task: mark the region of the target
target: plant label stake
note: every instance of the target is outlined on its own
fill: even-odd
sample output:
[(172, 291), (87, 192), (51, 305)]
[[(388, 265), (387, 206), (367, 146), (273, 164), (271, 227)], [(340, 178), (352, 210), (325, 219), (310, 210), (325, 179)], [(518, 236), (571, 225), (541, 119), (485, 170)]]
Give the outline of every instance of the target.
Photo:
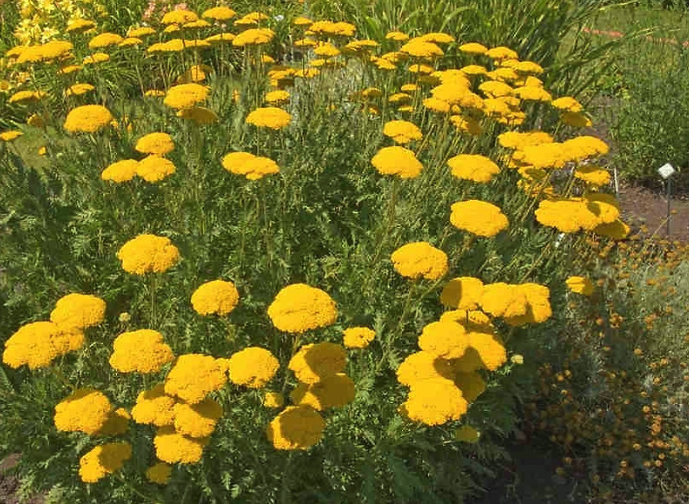
[(670, 236), (671, 218), (671, 177), (675, 172), (676, 174), (676, 170), (669, 162), (658, 169), (659, 175), (664, 179), (666, 187), (667, 197), (667, 234), (668, 240)]

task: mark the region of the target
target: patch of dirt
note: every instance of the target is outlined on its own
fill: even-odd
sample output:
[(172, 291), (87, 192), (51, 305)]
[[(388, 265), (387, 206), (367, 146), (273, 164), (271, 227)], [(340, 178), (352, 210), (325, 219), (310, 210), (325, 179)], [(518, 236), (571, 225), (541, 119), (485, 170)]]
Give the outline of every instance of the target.
[[(0, 503), (5, 504), (19, 504), (20, 500), (16, 493), (19, 486), (18, 480), (11, 474), (13, 469), (19, 462), (20, 456), (17, 454), (13, 454), (0, 461)], [(45, 500), (42, 496), (35, 496), (30, 499), (23, 502), (23, 504), (44, 504)]]
[[(623, 219), (636, 225), (646, 225), (648, 235), (654, 234), (660, 237), (668, 237), (667, 229), (668, 203), (666, 195), (644, 187), (622, 185), (620, 189), (619, 197), (623, 215)], [(671, 196), (670, 201), (671, 214), (669, 219), (670, 229), (669, 239), (689, 243), (689, 201), (686, 196)]]

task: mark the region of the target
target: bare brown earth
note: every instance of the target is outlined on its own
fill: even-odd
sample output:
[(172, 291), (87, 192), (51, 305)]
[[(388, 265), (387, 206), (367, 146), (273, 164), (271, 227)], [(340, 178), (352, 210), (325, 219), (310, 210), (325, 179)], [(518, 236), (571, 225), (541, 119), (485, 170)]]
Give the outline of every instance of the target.
[[(13, 454), (0, 461), (0, 504), (19, 504), (19, 497), (16, 493), (18, 489), (19, 483), (15, 477), (11, 474), (13, 469), (18, 464), (20, 456), (16, 454)], [(23, 502), (23, 504), (43, 504), (45, 499), (41, 496), (36, 496)]]
[[(637, 226), (645, 224), (647, 230), (645, 234), (650, 235), (654, 234), (660, 237), (668, 237), (667, 228), (668, 202), (664, 193), (641, 187), (631, 186), (621, 186), (620, 191), (620, 202), (624, 217)], [(689, 201), (686, 195), (678, 195), (670, 197), (670, 206), (672, 214), (670, 216), (670, 230), (669, 239), (678, 240), (684, 243), (689, 243)]]

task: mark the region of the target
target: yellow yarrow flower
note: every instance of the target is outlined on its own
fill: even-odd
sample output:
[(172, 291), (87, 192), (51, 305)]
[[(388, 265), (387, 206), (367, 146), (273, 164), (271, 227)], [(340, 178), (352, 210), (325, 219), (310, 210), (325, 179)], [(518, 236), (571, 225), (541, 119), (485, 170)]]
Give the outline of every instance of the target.
[(52, 322), (43, 321), (26, 324), (14, 333), (4, 344), (5, 348), (2, 358), (3, 362), (12, 368), (16, 369), (23, 365), (27, 365), (31, 370), (49, 366), (54, 359), (81, 348), (84, 343), (84, 334), (79, 330), (66, 330)]
[(272, 41), (276, 34), (271, 29), (265, 28), (256, 28), (252, 29), (248, 29), (234, 37), (231, 44), (236, 47), (240, 47), (260, 45), (266, 44)]
[(465, 230), (478, 236), (487, 237), (492, 237), (508, 227), (509, 223), (508, 219), (502, 212), (500, 208), (488, 202), (477, 200), (467, 200), (469, 201), (458, 202), (452, 205), (451, 210), (450, 223), (459, 229)]
[(351, 348), (361, 349), (366, 348), (375, 337), (375, 331), (367, 327), (354, 327), (343, 330), (343, 343), (346, 348)]
[(263, 406), (270, 408), (281, 408), (284, 404), (284, 398), (281, 393), (269, 391), (265, 393), (263, 401)]
[(9, 98), (8, 102), (13, 103), (36, 102), (46, 96), (46, 93), (43, 91), (37, 91), (23, 90), (15, 93)]
[(258, 347), (249, 347), (233, 354), (230, 358), (228, 363), (229, 371), (229, 378), (231, 382), (237, 385), (246, 386), (250, 388), (261, 388), (267, 385), (274, 376), (279, 368), (279, 362), (275, 356), (268, 350)]
[(226, 21), (230, 19), (236, 15), (236, 12), (228, 7), (224, 6), (219, 6), (217, 7), (209, 8), (202, 13), (201, 17), (218, 21)]
[(441, 293), (440, 300), (443, 305), (454, 309), (463, 310), (476, 310), (479, 306), (480, 300), (483, 293), (484, 284), (480, 279), (469, 277), (459, 277), (452, 280), (446, 284)]
[(258, 180), (267, 175), (279, 173), (279, 166), (271, 159), (254, 155), (246, 152), (235, 152), (226, 155), (221, 162), (224, 168), (232, 173), (239, 175), (243, 175), (249, 180)]
[(92, 326), (100, 324), (104, 319), (106, 304), (103, 300), (95, 296), (73, 293), (62, 297), (57, 301), (55, 309), (51, 312), (50, 319), (62, 329), (69, 330), (80, 330)]
[(377, 154), (372, 158), (371, 163), (381, 175), (396, 175), (403, 179), (414, 178), (418, 177), (423, 169), (423, 165), (416, 157), (413, 151), (400, 146), (395, 146), (391, 147), (385, 147), (379, 150)]
[(458, 323), (450, 321), (439, 321), (430, 323), (424, 327), (421, 335), (418, 340), (418, 344), (422, 351), (427, 352), (437, 357), (445, 359), (456, 359), (463, 356), (468, 346), (468, 339), (465, 328)]
[(86, 83), (78, 83), (71, 86), (65, 90), (65, 96), (79, 96), (87, 93), (96, 89), (93, 85)]
[(162, 18), (161, 23), (165, 25), (177, 24), (179, 25), (196, 21), (198, 20), (198, 15), (192, 11), (184, 10), (174, 10), (166, 13)]
[(148, 329), (140, 330), (122, 333), (114, 340), (113, 347), (114, 351), (109, 360), (110, 365), (116, 370), (123, 373), (137, 372), (142, 373), (152, 373), (160, 371), (162, 366), (174, 360), (174, 355), (170, 346), (164, 343), (163, 335), (156, 331)]
[(95, 447), (80, 459), (80, 464), (79, 475), (83, 482), (90, 483), (95, 483), (106, 476), (115, 472), (121, 468), (126, 460), (130, 459), (132, 452), (131, 445), (126, 442), (118, 442), (116, 443), (109, 443)]
[(391, 256), (394, 268), (400, 275), (411, 279), (424, 278), (430, 280), (437, 280), (446, 274), (448, 270), (448, 258), (445, 253), (426, 242), (414, 242), (405, 245), (397, 249)]
[(292, 284), (282, 289), (276, 296), (267, 311), (274, 326), (281, 331), (300, 334), (306, 331), (328, 326), (335, 322), (338, 314), (336, 305), (332, 298), (323, 290), (303, 284)]
[(0, 133), (0, 139), (4, 142), (9, 142), (14, 140), (18, 138), (23, 135), (23, 132), (15, 130), (9, 130), (11, 131), (7, 131)]
[(344, 371), (346, 364), (347, 358), (345, 349), (340, 345), (333, 343), (323, 342), (309, 344), (302, 346), (299, 350), (290, 360), (288, 367), (295, 375), (300, 382), (308, 384), (317, 383), (328, 377), (333, 376)]
[(164, 485), (168, 483), (172, 472), (172, 468), (169, 464), (162, 462), (158, 462), (152, 466), (147, 469), (146, 473), (146, 477), (150, 482), (155, 483), (160, 485)]
[(97, 52), (85, 57), (81, 62), (85, 65), (95, 64), (105, 62), (110, 60), (110, 57), (107, 53)]
[(472, 181), (480, 183), (487, 183), (491, 181), (494, 175), (500, 173), (500, 167), (488, 158), (481, 155), (460, 154), (460, 155), (450, 158), (447, 163), (452, 170), (452, 175), (459, 179)]
[(485, 54), (488, 52), (488, 48), (481, 44), (474, 42), (461, 45), (458, 49), (462, 52), (469, 54)]
[(167, 92), (163, 103), (168, 106), (175, 109), (181, 109), (190, 108), (201, 102), (206, 100), (210, 91), (210, 87), (195, 83), (189, 83), (171, 87)]
[(383, 129), (384, 135), (393, 139), (397, 143), (403, 145), (415, 140), (421, 140), (423, 137), (421, 130), (414, 124), (410, 122), (401, 120), (394, 120), (386, 122)]
[(64, 129), (71, 133), (94, 133), (108, 126), (114, 118), (108, 109), (100, 105), (84, 105), (71, 110), (68, 114), (65, 120)]
[(276, 449), (285, 450), (307, 449), (320, 441), (325, 426), (325, 422), (318, 412), (311, 407), (306, 405), (300, 406), (290, 406), (286, 408), (273, 420), (271, 421), (266, 430), (266, 434), (268, 439)]
[(179, 403), (175, 405), (174, 410), (175, 418), (174, 423), (175, 431), (180, 434), (193, 438), (204, 438), (211, 435), (215, 429), (217, 422), (222, 415), (223, 410), (220, 404), (212, 398), (207, 398), (196, 404)]
[(401, 405), (401, 412), (411, 420), (433, 426), (458, 420), (467, 412), (468, 404), (461, 391), (452, 381), (444, 378), (432, 378), (414, 383), (411, 387), (407, 401)]
[(175, 146), (174, 142), (169, 134), (160, 132), (154, 132), (141, 137), (137, 142), (134, 149), (145, 154), (153, 154), (159, 156), (163, 156), (174, 150)]
[(276, 107), (267, 107), (263, 108), (259, 108), (251, 112), (247, 117), (245, 123), (260, 127), (266, 127), (274, 130), (278, 130), (288, 126), (291, 120), (291, 116), (288, 112)]
[(141, 275), (154, 272), (161, 273), (167, 270), (176, 264), (179, 259), (179, 251), (171, 242), (169, 238), (148, 234), (142, 234), (124, 244), (118, 251), (117, 256), (122, 262), (123, 269), (127, 272), (133, 274)]
[(135, 406), (131, 409), (131, 416), (136, 423), (154, 425), (159, 427), (173, 425), (175, 416), (174, 407), (178, 401), (175, 398), (165, 393), (164, 384), (159, 384), (151, 389), (140, 392), (137, 397)]
[(205, 283), (195, 290), (191, 297), (191, 302), (195, 311), (201, 315), (205, 315), (216, 314), (222, 316), (229, 314), (236, 306), (239, 300), (239, 293), (234, 283), (227, 281), (219, 280), (216, 280)]
[(158, 429), (154, 438), (154, 443), (157, 458), (167, 463), (172, 464), (180, 463), (185, 464), (192, 464), (200, 461), (203, 454), (203, 449), (208, 443), (208, 438), (202, 438), (198, 439), (185, 436), (176, 432), (174, 427), (166, 426)]
[(424, 351), (420, 351), (407, 356), (404, 361), (400, 364), (396, 372), (398, 382), (406, 386), (411, 386), (416, 383), (425, 380), (433, 378), (440, 378), (453, 379), (455, 372), (450, 361), (440, 358), (433, 354)]
[(112, 408), (109, 400), (104, 394), (94, 389), (85, 388), (83, 389), (78, 389), (55, 406), (54, 422), (57, 429), (64, 432), (83, 432), (90, 435), (97, 433), (104, 425), (108, 419)]
[(594, 286), (593, 282), (589, 279), (585, 277), (577, 276), (570, 276), (566, 281), (566, 285), (571, 292), (579, 294), (586, 296), (591, 296), (594, 291)]
[(88, 47), (92, 49), (97, 49), (119, 44), (123, 39), (123, 37), (119, 35), (114, 33), (110, 33), (106, 32), (95, 36), (88, 42)]
[(518, 286), (509, 284), (502, 282), (484, 285), (483, 293), (480, 303), (483, 311), (495, 317), (511, 318), (526, 315), (528, 307), (528, 300), (524, 292)]
[(137, 166), (136, 174), (148, 182), (154, 183), (162, 181), (170, 175), (176, 173), (176, 168), (173, 162), (167, 159), (157, 155), (151, 154), (139, 162)]
[(137, 160), (129, 159), (124, 159), (111, 164), (102, 171), (101, 176), (101, 180), (107, 180), (119, 183), (132, 180), (136, 174), (139, 163)]
[(179, 357), (167, 377), (165, 383), (165, 393), (177, 397), (191, 404), (195, 404), (203, 400), (210, 392), (218, 390), (224, 386), (227, 380), (227, 376), (224, 368), (216, 359), (211, 356), (200, 354), (186, 354)]
[(355, 396), (355, 385), (352, 379), (344, 373), (339, 373), (334, 375), (326, 377), (319, 382), (314, 384), (310, 384), (300, 383), (293, 391), (290, 396), (295, 405), (306, 405), (310, 406), (318, 411), (323, 411), (330, 408), (337, 407), (342, 407), (354, 400)]

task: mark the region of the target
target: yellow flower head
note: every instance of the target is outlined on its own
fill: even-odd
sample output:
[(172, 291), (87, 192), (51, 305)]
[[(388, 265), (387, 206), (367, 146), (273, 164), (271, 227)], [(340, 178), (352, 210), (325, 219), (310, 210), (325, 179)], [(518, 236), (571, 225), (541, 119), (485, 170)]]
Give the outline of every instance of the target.
[(583, 112), (583, 107), (574, 97), (565, 96), (552, 101), (551, 106), (559, 110), (575, 113), (579, 113)]
[(306, 331), (328, 326), (335, 322), (338, 314), (336, 305), (332, 298), (323, 290), (303, 284), (293, 284), (284, 288), (278, 293), (268, 309), (268, 314), (274, 326), (281, 331), (292, 333), (302, 333)]
[(114, 351), (109, 360), (111, 366), (118, 371), (124, 373), (138, 372), (143, 373), (152, 373), (160, 371), (163, 365), (173, 361), (174, 355), (171, 348), (164, 342), (162, 334), (153, 330), (144, 329), (140, 330), (122, 333), (115, 340), (113, 344)]
[(128, 429), (131, 416), (127, 410), (123, 408), (113, 408), (110, 413), (108, 419), (98, 432), (97, 434), (101, 436), (114, 436), (124, 434)]
[(7, 142), (13, 141), (23, 135), (23, 132), (15, 130), (9, 130), (11, 131), (7, 131), (0, 133), (0, 140)]
[(174, 10), (166, 13), (162, 18), (161, 23), (165, 25), (177, 24), (179, 25), (188, 23), (193, 22), (198, 20), (198, 15), (192, 11), (182, 10)]
[(33, 113), (27, 120), (27, 125), (34, 127), (43, 129), (46, 125), (45, 121), (41, 115), (36, 113)]
[(317, 383), (311, 384), (300, 383), (293, 391), (290, 396), (295, 405), (307, 405), (319, 411), (323, 411), (333, 407), (341, 407), (353, 401), (355, 397), (355, 385), (351, 378), (342, 372), (335, 375), (329, 376)]
[(452, 280), (446, 284), (441, 293), (440, 300), (443, 305), (450, 308), (461, 310), (475, 310), (478, 308), (483, 291), (484, 284), (480, 279), (469, 277), (459, 277)]
[(224, 6), (219, 6), (217, 7), (210, 8), (204, 11), (201, 16), (207, 19), (211, 19), (217, 21), (226, 21), (230, 19), (236, 15), (236, 12), (228, 7)]
[(582, 198), (565, 199), (544, 200), (539, 203), (539, 206), (534, 213), (538, 222), (545, 226), (554, 227), (560, 231), (566, 233), (574, 233), (582, 230), (594, 230), (601, 222), (599, 217), (596, 213), (597, 209), (589, 205), (587, 201)]
[(445, 253), (426, 242), (414, 242), (405, 245), (397, 249), (390, 257), (396, 272), (405, 277), (414, 279), (423, 278), (430, 280), (437, 280), (446, 274), (448, 270), (448, 258)]
[(83, 482), (90, 483), (94, 483), (106, 476), (113, 473), (121, 468), (126, 460), (130, 459), (132, 452), (131, 445), (126, 442), (118, 442), (116, 443), (109, 443), (95, 447), (80, 459), (80, 465), (79, 474)]
[(278, 392), (269, 391), (265, 393), (263, 401), (263, 406), (270, 408), (281, 408), (284, 404), (284, 398), (282, 394)]
[(468, 339), (465, 328), (458, 323), (450, 321), (441, 321), (428, 324), (424, 327), (421, 335), (418, 340), (419, 347), (424, 351), (441, 358), (446, 359), (455, 359), (461, 357), (466, 351), (468, 344)]
[(372, 158), (371, 163), (381, 175), (396, 175), (404, 179), (417, 177), (421, 173), (423, 166), (412, 151), (400, 146), (394, 146), (392, 147), (385, 147), (379, 150), (377, 154)]
[(235, 286), (232, 282), (220, 280), (216, 280), (205, 283), (195, 290), (191, 298), (192, 305), (195, 311), (201, 315), (205, 315), (216, 314), (222, 316), (229, 314), (236, 306), (239, 300), (239, 294)]
[(495, 371), (507, 361), (507, 353), (504, 346), (497, 336), (484, 332), (469, 332), (469, 345), (464, 355), (452, 363), (453, 367), (456, 372), (465, 373), (469, 373), (483, 369), (491, 371)]
[(326, 342), (310, 344), (302, 346), (296, 354), (291, 359), (289, 363), (288, 368), (294, 372), (298, 380), (303, 383), (310, 384), (317, 383), (330, 376), (333, 376), (344, 371), (347, 359), (345, 349), (340, 345)]
[(81, 348), (84, 343), (84, 334), (79, 330), (66, 330), (52, 322), (34, 322), (23, 326), (6, 341), (2, 359), (4, 363), (15, 369), (25, 364), (32, 370), (48, 366), (56, 358)]
[(9, 98), (8, 102), (13, 103), (36, 102), (46, 96), (46, 93), (43, 91), (37, 91), (23, 90), (15, 93)]
[(253, 154), (245, 152), (235, 152), (226, 155), (222, 160), (222, 164), (224, 168), (232, 173), (239, 175), (243, 175), (249, 180), (257, 180), (262, 178), (267, 175), (279, 173), (280, 169), (276, 162), (266, 157), (254, 156)]
[(492, 237), (508, 227), (509, 223), (508, 219), (502, 212), (500, 208), (488, 202), (477, 200), (467, 200), (469, 201), (458, 202), (452, 205), (450, 220), (453, 226), (482, 237)]
[(203, 448), (207, 445), (208, 441), (206, 438), (198, 439), (185, 436), (176, 432), (173, 427), (167, 426), (158, 429), (154, 438), (154, 443), (157, 458), (167, 463), (172, 464), (178, 463), (187, 464), (197, 463), (201, 460), (203, 453)]
[(73, 85), (66, 89), (65, 94), (67, 96), (79, 96), (87, 93), (96, 89), (93, 85), (86, 83), (78, 83)]
[(549, 300), (550, 292), (547, 287), (533, 283), (527, 283), (515, 286), (523, 293), (526, 298), (527, 304), (525, 314), (520, 316), (506, 317), (505, 322), (512, 326), (520, 326), (528, 324), (542, 323), (551, 317), (552, 311)]
[(164, 104), (175, 109), (183, 109), (190, 108), (206, 100), (210, 91), (210, 87), (195, 83), (188, 83), (175, 86), (172, 87), (168, 90), (164, 100)]
[(164, 385), (160, 384), (149, 390), (143, 391), (138, 395), (135, 406), (132, 408), (131, 415), (135, 422), (142, 424), (151, 424), (159, 427), (173, 425), (175, 416), (174, 411), (174, 407), (177, 401), (174, 397), (165, 394)]
[(432, 378), (412, 384), (407, 401), (402, 406), (400, 411), (412, 421), (423, 423), (427, 425), (441, 425), (449, 421), (458, 420), (467, 412), (468, 404), (460, 390), (453, 381), (442, 378)]
[(265, 95), (265, 102), (272, 104), (283, 104), (289, 102), (290, 96), (289, 92), (282, 90), (277, 90), (269, 92)]
[(210, 109), (203, 107), (193, 107), (180, 110), (176, 113), (177, 117), (194, 121), (198, 125), (207, 125), (217, 123), (219, 118), (216, 113)]
[(485, 52), (487, 56), (495, 60), (518, 60), (519, 58), (518, 54), (514, 51), (504, 46), (492, 48)]
[(594, 291), (594, 286), (593, 282), (589, 279), (585, 277), (577, 276), (570, 276), (566, 281), (567, 286), (571, 292), (587, 296), (591, 296)]
[(451, 105), (447, 102), (441, 99), (434, 97), (430, 97), (423, 100), (423, 105), (428, 109), (434, 112), (443, 114), (451, 112)]
[(259, 108), (251, 112), (246, 119), (246, 123), (259, 127), (266, 127), (274, 130), (278, 130), (288, 126), (291, 120), (291, 116), (288, 112), (276, 107), (267, 107), (263, 108)]
[(89, 48), (94, 49), (107, 47), (118, 44), (123, 41), (123, 37), (119, 35), (114, 33), (110, 33), (106, 32), (95, 36), (89, 41), (88, 46)]
[(366, 348), (375, 337), (375, 331), (367, 327), (354, 327), (343, 330), (343, 343), (346, 348), (354, 348), (361, 349)]
[(65, 120), (64, 129), (71, 133), (94, 133), (101, 129), (107, 127), (114, 118), (108, 109), (100, 105), (84, 105), (71, 110), (68, 114)]
[(491, 181), (494, 175), (499, 173), (500, 169), (493, 161), (486, 157), (481, 155), (474, 155), (462, 154), (448, 159), (448, 164), (452, 170), (452, 175), (460, 179), (482, 183), (486, 183)]
[(51, 313), (50, 317), (52, 322), (58, 325), (61, 329), (68, 330), (80, 330), (92, 326), (100, 324), (104, 319), (106, 304), (103, 300), (95, 296), (73, 293), (60, 298), (57, 302), (55, 308)]
[(190, 404), (195, 404), (203, 400), (210, 392), (218, 390), (224, 386), (227, 380), (225, 369), (216, 359), (211, 356), (200, 354), (186, 354), (179, 357), (166, 378), (165, 389), (166, 394), (176, 396)]
[(480, 55), (488, 53), (488, 48), (481, 44), (473, 42), (461, 45), (458, 49), (462, 52), (469, 54), (480, 54)]
[(141, 153), (148, 154), (153, 154), (158, 156), (162, 156), (174, 150), (175, 146), (170, 134), (160, 132), (156, 132), (145, 135), (138, 140), (134, 149)]
[(401, 120), (394, 120), (388, 122), (384, 125), (383, 134), (393, 139), (397, 144), (406, 144), (415, 140), (421, 140), (423, 136), (422, 132), (417, 126), (410, 122)]
[(17, 58), (17, 63), (33, 63), (52, 60), (70, 53), (73, 48), (73, 44), (67, 41), (53, 40), (40, 45), (26, 47)]
[(552, 136), (546, 132), (538, 131), (525, 132), (509, 131), (498, 136), (498, 141), (501, 146), (508, 149), (517, 150), (522, 150), (527, 147), (551, 143), (553, 142)]
[(406, 41), (409, 39), (409, 35), (406, 34), (402, 32), (396, 31), (391, 31), (386, 34), (385, 38), (386, 40), (401, 41)]
[(440, 378), (453, 379), (454, 373), (451, 361), (440, 358), (429, 352), (421, 351), (410, 355), (402, 362), (396, 371), (398, 382), (406, 386), (411, 386), (416, 383), (425, 380), (433, 378)]
[(104, 425), (108, 419), (112, 408), (108, 398), (102, 393), (96, 390), (87, 388), (77, 390), (57, 404), (55, 408), (54, 422), (57, 429), (64, 432), (83, 432), (90, 435), (97, 433)]
[(235, 353), (230, 357), (228, 365), (229, 369), (229, 378), (231, 382), (237, 385), (246, 386), (250, 388), (261, 388), (267, 385), (275, 375), (280, 365), (276, 357), (268, 350), (258, 347), (249, 347)]
[(83, 19), (73, 19), (68, 22), (65, 32), (70, 33), (82, 33), (86, 31), (96, 27), (96, 23), (94, 21)]
[(275, 36), (275, 32), (267, 28), (252, 28), (244, 31), (236, 36), (232, 41), (233, 46), (237, 47), (241, 47), (266, 44), (272, 41)]
[(483, 311), (495, 317), (511, 318), (526, 315), (528, 308), (528, 300), (523, 290), (517, 286), (501, 282), (485, 285), (480, 303)]
[(289, 406), (279, 414), (276, 418), (271, 421), (266, 430), (266, 434), (268, 439), (276, 449), (285, 450), (294, 450), (299, 449), (304, 450), (316, 444), (322, 437), (323, 431), (325, 427), (325, 422), (318, 412), (311, 407), (306, 405), (299, 406)]
[(117, 257), (122, 261), (122, 268), (127, 272), (133, 274), (141, 275), (152, 272), (161, 273), (167, 270), (176, 264), (179, 259), (179, 251), (171, 242), (169, 238), (148, 234), (142, 234), (124, 244), (117, 253)]
[(440, 57), (444, 55), (444, 53), (441, 48), (434, 43), (430, 42), (426, 42), (416, 39), (408, 42), (401, 47), (400, 51), (418, 58), (427, 58)]
[(207, 398), (196, 404), (179, 403), (175, 405), (174, 410), (175, 417), (174, 426), (177, 433), (194, 438), (204, 438), (211, 435), (215, 429), (216, 424), (222, 415), (223, 411), (221, 406), (218, 402), (211, 398)]
[(82, 62), (84, 65), (88, 65), (100, 63), (105, 62), (110, 60), (110, 56), (108, 54), (101, 52), (97, 52), (85, 57)]
[(138, 160), (128, 159), (123, 160), (110, 164), (101, 174), (101, 180), (107, 180), (119, 183), (132, 180), (136, 174), (139, 164)]
[(167, 484), (171, 476), (172, 468), (169, 464), (162, 462), (158, 462), (152, 466), (147, 469), (146, 473), (146, 477), (150, 482), (158, 484), (163, 485)]
[(130, 28), (127, 33), (127, 37), (139, 38), (155, 34), (157, 32), (151, 27), (147, 27), (145, 26), (143, 27)]

